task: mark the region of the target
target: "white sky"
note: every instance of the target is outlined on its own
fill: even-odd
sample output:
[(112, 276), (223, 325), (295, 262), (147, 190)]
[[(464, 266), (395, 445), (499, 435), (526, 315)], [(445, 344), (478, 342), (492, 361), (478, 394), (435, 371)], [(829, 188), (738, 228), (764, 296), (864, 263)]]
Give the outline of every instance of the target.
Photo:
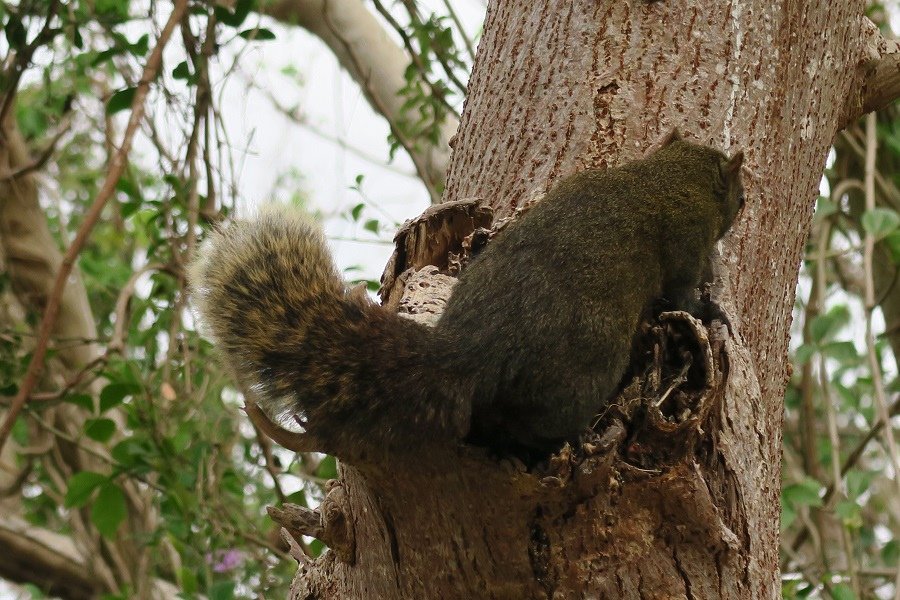
[[(383, 211), (367, 208), (363, 215), (385, 222), (387, 216), (400, 223), (421, 213), (429, 204), (428, 194), (419, 180), (374, 165), (297, 125), (273, 109), (268, 98), (252, 89), (248, 94), (242, 77), (233, 77), (226, 90), (221, 107), (231, 128), (232, 141), (239, 143), (252, 135), (251, 153), (244, 157), (244, 168), (240, 174), (241, 192), (248, 208), (271, 199), (273, 185), (280, 174), (296, 168), (303, 176), (303, 186), (313, 204), (327, 214), (338, 214), (363, 201), (358, 193), (349, 189), (359, 174), (364, 175), (363, 190), (369, 200)], [(372, 111), (358, 87), (339, 66), (327, 47), (312, 35), (299, 28), (282, 28), (266, 22), (277, 34), (277, 40), (256, 43), (240, 63), (258, 85), (276, 94), (282, 106), (299, 105), (311, 124), (334, 136), (343, 138), (351, 145), (386, 161), (390, 149), (386, 140), (389, 130), (386, 122)], [(392, 250), (391, 244), (344, 241), (333, 238), (378, 239), (359, 225), (338, 217), (326, 219), (325, 226), (339, 266), (363, 265), (365, 277), (378, 279)], [(484, 2), (477, 0), (457, 0), (454, 5), (470, 36), (478, 31), (484, 18)], [(410, 175), (414, 173), (413, 164), (401, 149), (396, 154), (394, 166)], [(296, 66), (305, 82), (300, 87), (280, 71), (290, 65)], [(390, 241), (394, 232), (392, 228), (382, 234), (382, 240)]]

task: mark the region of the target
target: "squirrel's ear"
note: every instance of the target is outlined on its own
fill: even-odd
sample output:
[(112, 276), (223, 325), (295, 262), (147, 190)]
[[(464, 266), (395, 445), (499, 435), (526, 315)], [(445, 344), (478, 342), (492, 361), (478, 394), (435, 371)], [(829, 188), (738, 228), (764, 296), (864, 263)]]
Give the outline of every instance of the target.
[(645, 156), (652, 154), (664, 148), (674, 142), (681, 141), (682, 137), (676, 126), (664, 136), (650, 146), (645, 154)]
[(742, 151), (739, 151), (730, 158), (727, 163), (725, 167), (725, 172), (730, 175), (738, 174), (740, 170), (743, 163), (744, 156)]
[(677, 127), (673, 127), (673, 128), (663, 139), (659, 145), (660, 148), (667, 146), (674, 142), (681, 141), (682, 137)]

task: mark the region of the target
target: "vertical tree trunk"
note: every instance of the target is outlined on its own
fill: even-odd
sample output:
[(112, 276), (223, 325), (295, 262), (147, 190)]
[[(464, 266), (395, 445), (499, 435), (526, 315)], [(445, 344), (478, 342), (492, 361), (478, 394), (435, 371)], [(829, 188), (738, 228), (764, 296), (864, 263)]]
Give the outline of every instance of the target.
[[(676, 125), (690, 139), (732, 152), (742, 148), (748, 160), (747, 207), (733, 232), (725, 239), (716, 294), (731, 317), (735, 336), (713, 346), (708, 393), (698, 401), (693, 433), (673, 432), (654, 440), (678, 456), (643, 471), (616, 444), (558, 456), (547, 473), (535, 473), (508, 462), (499, 463), (475, 449), (458, 448), (360, 470), (347, 467), (321, 510), (334, 551), (313, 563), (303, 562), (293, 586), (294, 598), (779, 598), (778, 561), (782, 395), (788, 373), (787, 342), (799, 262), (826, 154), (835, 133), (864, 106), (865, 61), (878, 58), (860, 1), (628, 2), (494, 0), (490, 5), (449, 172), (445, 201), (481, 198), (502, 217), (545, 192), (556, 179), (584, 168), (613, 165), (641, 156), (652, 142)], [(622, 440), (612, 426), (603, 439)]]

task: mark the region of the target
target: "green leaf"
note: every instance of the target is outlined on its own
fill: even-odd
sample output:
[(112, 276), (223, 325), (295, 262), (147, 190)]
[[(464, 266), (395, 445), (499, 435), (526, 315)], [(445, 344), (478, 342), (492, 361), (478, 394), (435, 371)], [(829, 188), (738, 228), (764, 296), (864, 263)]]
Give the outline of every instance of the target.
[(220, 479), (221, 488), (229, 492), (236, 497), (240, 497), (244, 495), (243, 480), (231, 469), (224, 471)]
[(31, 138), (36, 138), (44, 135), (48, 128), (49, 124), (44, 106), (27, 106), (16, 104), (16, 110), (18, 123), (22, 133)]
[(91, 512), (91, 521), (103, 536), (110, 539), (114, 537), (119, 526), (127, 515), (127, 509), (125, 496), (118, 486), (111, 482), (107, 482), (101, 488), (93, 504)]
[(186, 567), (182, 567), (179, 572), (179, 581), (182, 591), (192, 597), (199, 590), (198, 581), (196, 573), (191, 569)]
[(116, 185), (116, 190), (125, 193), (129, 198), (139, 200), (141, 199), (140, 187), (127, 175), (120, 178)]
[(191, 445), (196, 435), (195, 428), (195, 424), (191, 423), (183, 423), (179, 425), (177, 432), (171, 437), (171, 442), (173, 450), (177, 453), (180, 454), (184, 453)]
[(782, 498), (784, 503), (793, 507), (804, 506), (813, 506), (817, 507), (822, 506), (822, 499), (820, 495), (821, 489), (821, 485), (817, 482), (811, 479), (807, 479), (799, 483), (785, 486), (782, 492)]
[(824, 355), (837, 360), (844, 364), (854, 362), (860, 357), (853, 342), (847, 341), (831, 342), (823, 345), (821, 349)]
[(107, 104), (106, 111), (107, 115), (111, 115), (127, 109), (130, 107), (136, 92), (136, 88), (132, 87), (133, 88), (125, 88), (114, 93)]
[(69, 480), (64, 500), (64, 506), (67, 508), (77, 508), (85, 505), (96, 488), (108, 480), (106, 476), (90, 471), (83, 471), (73, 475)]
[(891, 209), (877, 207), (869, 211), (866, 211), (862, 216), (862, 224), (865, 231), (873, 236), (877, 239), (881, 239), (900, 228), (900, 215), (895, 211)]
[(863, 471), (856, 469), (851, 469), (847, 474), (845, 479), (848, 493), (851, 497), (856, 498), (869, 490), (874, 474), (871, 472)]
[(835, 600), (855, 600), (856, 597), (852, 590), (847, 585), (843, 584), (837, 584), (832, 587), (831, 593), (831, 597)]
[(316, 470), (316, 476), (323, 479), (337, 479), (336, 461), (333, 456), (327, 455), (320, 462)]
[(820, 196), (817, 201), (815, 211), (816, 217), (826, 217), (831, 215), (837, 213), (839, 209), (837, 205), (828, 198), (824, 196)]
[(811, 357), (815, 354), (816, 350), (815, 345), (809, 344), (803, 344), (798, 347), (795, 353), (795, 361), (798, 365), (802, 365), (809, 361)]
[(353, 221), (358, 221), (363, 210), (365, 206), (364, 203), (360, 203), (356, 205), (351, 209), (351, 214)]
[(835, 505), (835, 512), (842, 520), (845, 526), (856, 528), (860, 527), (862, 524), (862, 520), (860, 506), (855, 502), (846, 500), (840, 502)]
[(242, 24), (255, 4), (255, 0), (238, 0), (235, 5), (234, 10), (230, 11), (225, 8), (217, 5), (214, 10), (217, 20), (222, 23), (229, 26), (236, 27)]
[(94, 403), (93, 399), (90, 395), (82, 393), (77, 394), (67, 394), (64, 399), (67, 402), (83, 408), (88, 411), (93, 412), (94, 410)]
[(210, 600), (232, 600), (234, 597), (234, 591), (235, 583), (231, 581), (219, 581), (214, 583), (210, 586), (208, 595)]
[(180, 80), (187, 80), (191, 75), (187, 61), (182, 61), (172, 70), (172, 74), (173, 78)]
[(289, 494), (285, 498), (285, 502), (294, 504), (298, 504), (302, 506), (307, 506), (306, 494), (305, 490), (301, 489)]
[(104, 387), (100, 394), (100, 413), (104, 412), (122, 403), (126, 397), (134, 395), (140, 392), (141, 388), (135, 384), (125, 383), (111, 383)]
[(895, 539), (887, 542), (881, 550), (881, 556), (883, 561), (887, 564), (895, 565), (900, 559), (900, 541)]
[(6, 38), (11, 48), (16, 49), (20, 49), (26, 45), (26, 30), (21, 21), (16, 15), (10, 14), (7, 22), (4, 28), (5, 32)]
[(833, 380), (832, 383), (837, 392), (840, 397), (841, 401), (844, 406), (858, 410), (860, 405), (860, 390), (855, 387), (851, 389), (843, 385), (838, 381)]
[(900, 231), (895, 231), (885, 237), (882, 242), (887, 248), (890, 254), (891, 259), (894, 265), (900, 265)]
[(843, 327), (849, 322), (850, 317), (849, 310), (846, 305), (836, 305), (825, 314), (816, 316), (810, 324), (810, 332), (813, 339), (816, 343), (820, 343), (825, 340), (831, 338)]
[(73, 24), (72, 35), (72, 42), (73, 46), (80, 50), (83, 49), (84, 45), (83, 36), (78, 28), (78, 24)]
[(781, 508), (781, 520), (780, 527), (781, 531), (787, 530), (793, 523), (796, 519), (797, 514), (795, 510), (791, 507), (783, 504)]
[(149, 34), (143, 34), (135, 43), (130, 45), (130, 52), (134, 55), (140, 57), (145, 56), (149, 49)]
[(147, 459), (152, 453), (149, 445), (144, 439), (136, 437), (132, 437), (124, 440), (115, 445), (111, 451), (111, 455), (114, 460), (126, 468), (133, 470), (145, 467), (148, 463)]
[(363, 226), (364, 229), (369, 231), (377, 235), (379, 232), (379, 221), (376, 219), (368, 219)]
[(92, 439), (99, 442), (106, 442), (111, 438), (115, 431), (116, 426), (114, 421), (104, 418), (90, 419), (86, 420), (84, 429), (87, 436)]
[(244, 30), (239, 33), (239, 36), (245, 39), (253, 41), (267, 41), (276, 39), (275, 34), (270, 30), (263, 28), (253, 28)]
[(129, 15), (129, 0), (95, 0), (94, 7), (98, 15), (113, 19), (122, 20), (127, 19)]

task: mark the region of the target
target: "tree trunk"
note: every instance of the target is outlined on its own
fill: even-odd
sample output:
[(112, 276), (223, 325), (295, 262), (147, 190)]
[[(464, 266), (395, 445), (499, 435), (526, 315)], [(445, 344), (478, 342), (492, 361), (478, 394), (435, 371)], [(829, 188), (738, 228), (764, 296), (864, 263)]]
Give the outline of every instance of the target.
[[(643, 422), (604, 420), (596, 444), (560, 453), (548, 466), (530, 471), (514, 461), (499, 461), (474, 448), (443, 448), (427, 456), (395, 458), (376, 467), (344, 468), (320, 510), (330, 552), (314, 562), (302, 561), (292, 589), (292, 598), (778, 598), (779, 499), (783, 389), (788, 376), (787, 343), (798, 268), (827, 151), (837, 130), (877, 102), (866, 94), (895, 95), (867, 79), (895, 59), (863, 16), (863, 1), (626, 2), (494, 0), (490, 5), (449, 172), (445, 201), (481, 198), (502, 218), (544, 192), (556, 179), (585, 168), (611, 166), (641, 156), (650, 144), (676, 125), (688, 139), (746, 154), (747, 207), (723, 245), (715, 295), (730, 316), (735, 335), (714, 334), (701, 372), (706, 385), (695, 395), (690, 417), (675, 427), (648, 414)], [(426, 235), (413, 244), (404, 235), (387, 280), (410, 281), (404, 268), (428, 265), (451, 269), (446, 250), (460, 251), (460, 244), (438, 230), (459, 227), (470, 233), (477, 219), (421, 220)]]

